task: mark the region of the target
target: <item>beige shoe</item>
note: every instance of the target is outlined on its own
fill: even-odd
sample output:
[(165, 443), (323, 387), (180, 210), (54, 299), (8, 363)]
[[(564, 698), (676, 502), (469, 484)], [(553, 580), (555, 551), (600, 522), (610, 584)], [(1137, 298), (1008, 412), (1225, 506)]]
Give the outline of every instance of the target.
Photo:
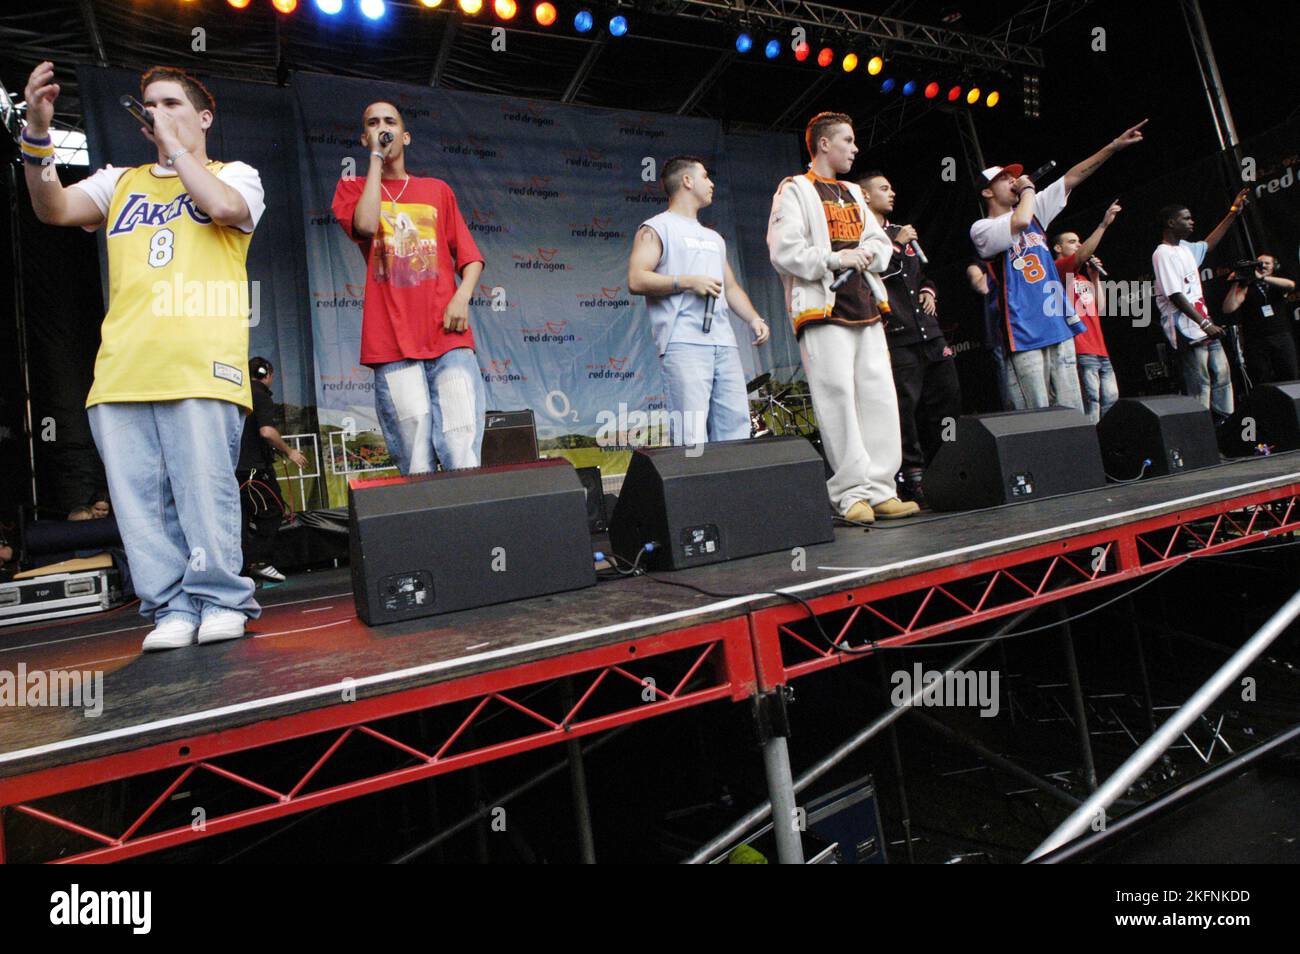
[(844, 516), (846, 520), (852, 521), (858, 523), (864, 523), (869, 524), (875, 522), (875, 514), (872, 507), (867, 501), (863, 500), (853, 504)]
[(914, 502), (905, 502), (896, 497), (874, 505), (874, 511), (882, 519), (897, 519), (911, 516), (919, 512), (919, 506)]

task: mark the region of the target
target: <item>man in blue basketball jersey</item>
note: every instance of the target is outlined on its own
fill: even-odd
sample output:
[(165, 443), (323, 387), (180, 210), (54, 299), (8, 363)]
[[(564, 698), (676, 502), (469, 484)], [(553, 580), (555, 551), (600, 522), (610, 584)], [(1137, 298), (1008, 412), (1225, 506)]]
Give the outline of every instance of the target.
[(1057, 270), (1045, 229), (1064, 208), (1070, 192), (1116, 152), (1142, 141), (1142, 120), (1098, 152), (1073, 167), (1039, 194), (1034, 183), (1019, 164), (992, 167), (983, 171), (984, 186), (981, 192), (987, 215), (972, 225), (970, 235), (979, 257), (989, 263), (998, 291), (999, 330), (1006, 348), (1006, 389), (1016, 409), (1047, 407), (1053, 403), (1085, 410), (1078, 382), (1073, 337), (1087, 328), (1074, 314)]

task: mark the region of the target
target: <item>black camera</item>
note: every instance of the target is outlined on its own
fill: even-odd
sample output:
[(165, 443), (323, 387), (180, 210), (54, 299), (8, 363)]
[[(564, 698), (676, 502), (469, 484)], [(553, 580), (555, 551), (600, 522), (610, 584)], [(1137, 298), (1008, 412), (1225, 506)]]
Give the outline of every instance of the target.
[(1234, 264), (1227, 280), (1232, 284), (1249, 285), (1261, 278), (1258, 272), (1263, 266), (1259, 260), (1244, 260)]

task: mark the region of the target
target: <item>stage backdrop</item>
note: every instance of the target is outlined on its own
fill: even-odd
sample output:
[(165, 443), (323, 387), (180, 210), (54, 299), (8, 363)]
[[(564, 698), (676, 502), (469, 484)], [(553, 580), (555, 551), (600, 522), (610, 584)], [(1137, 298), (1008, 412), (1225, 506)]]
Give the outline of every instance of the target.
[[(780, 378), (802, 377), (797, 347), (784, 312), (780, 285), (766, 257), (765, 232), (772, 194), (781, 177), (803, 170), (797, 138), (787, 134), (728, 134), (713, 120), (618, 111), (300, 73), (287, 89), (204, 77), (219, 104), (208, 152), (215, 158), (241, 159), (257, 167), (267, 188), (267, 210), (249, 252), (249, 274), (260, 283), (260, 312), (249, 345), (277, 365), (276, 397), (290, 413), (290, 431), (315, 411), (322, 465), (329, 477), (314, 503), (343, 503), (343, 473), (387, 463), (374, 413), (372, 372), (358, 364), (365, 260), (332, 217), (330, 204), (338, 178), (352, 169), (365, 174), (366, 152), (358, 141), (364, 105), (384, 97), (401, 107), (414, 141), (407, 151), (408, 170), (448, 181), (487, 262), (470, 310), (490, 409), (533, 409), (545, 447), (618, 473), (628, 456), (596, 448), (596, 436), (621, 435), (640, 413), (665, 409), (665, 391), (642, 300), (627, 293), (626, 261), (637, 225), (667, 207), (656, 177), (662, 160), (679, 153), (699, 154), (709, 162), (717, 184), (714, 203), (701, 219), (726, 237), (732, 268), (773, 330), (772, 342), (755, 350), (748, 328), (734, 322), (747, 377), (770, 369)], [(129, 71), (84, 67), (80, 69), (92, 165), (146, 163), (152, 151), (116, 100), (137, 85)]]

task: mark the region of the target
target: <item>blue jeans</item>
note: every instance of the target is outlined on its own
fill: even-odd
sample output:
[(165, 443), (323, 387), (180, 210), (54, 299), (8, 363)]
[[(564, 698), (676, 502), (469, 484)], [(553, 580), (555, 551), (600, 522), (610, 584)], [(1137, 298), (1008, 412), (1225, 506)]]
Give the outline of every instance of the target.
[(1211, 340), (1204, 344), (1184, 348), (1180, 354), (1186, 394), (1197, 399), (1219, 419), (1226, 419), (1232, 415), (1234, 408), (1231, 374), (1225, 352), (1219, 340)]
[(1118, 391), (1116, 378), (1109, 358), (1101, 355), (1080, 354), (1076, 357), (1084, 405), (1084, 411), (1092, 423), (1096, 424), (1118, 400)]
[(738, 348), (684, 343), (670, 343), (662, 357), (663, 374), (668, 393), (671, 438), (674, 445), (693, 447), (705, 442), (747, 439), (751, 433), (748, 398)]
[(402, 360), (374, 367), (376, 411), (389, 453), (403, 475), (433, 471), (438, 464), (444, 470), (479, 467), (485, 419), (485, 391), (475, 352), (469, 348), (456, 348), (435, 359)]
[(1085, 408), (1080, 391), (1076, 357), (1073, 338), (1056, 344), (1037, 349), (1008, 353), (1004, 367), (1007, 388), (1014, 409), (1035, 409), (1056, 405), (1074, 408), (1082, 413)]
[(244, 409), (229, 402), (212, 399), (187, 399), (175, 401), (96, 404), (88, 409), (89, 423), (105, 469), (111, 497), (142, 615), (158, 623), (175, 614), (196, 625), (210, 610), (235, 610), (255, 619), (262, 611), (253, 597), (254, 581), (239, 575), (242, 564), (240, 500), (235, 470), (239, 454)]

